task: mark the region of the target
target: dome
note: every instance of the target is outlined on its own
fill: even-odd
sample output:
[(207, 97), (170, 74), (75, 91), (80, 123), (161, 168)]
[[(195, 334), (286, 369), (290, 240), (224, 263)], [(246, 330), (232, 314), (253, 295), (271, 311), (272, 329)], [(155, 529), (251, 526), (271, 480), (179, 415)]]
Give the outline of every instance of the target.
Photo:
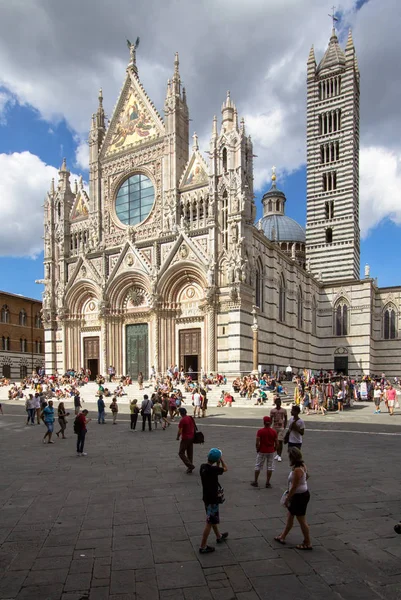
[(305, 231), (301, 225), (291, 218), (285, 215), (275, 214), (263, 217), (258, 221), (257, 226), (259, 230), (263, 231), (267, 238), (272, 241), (285, 242), (296, 242), (305, 243)]

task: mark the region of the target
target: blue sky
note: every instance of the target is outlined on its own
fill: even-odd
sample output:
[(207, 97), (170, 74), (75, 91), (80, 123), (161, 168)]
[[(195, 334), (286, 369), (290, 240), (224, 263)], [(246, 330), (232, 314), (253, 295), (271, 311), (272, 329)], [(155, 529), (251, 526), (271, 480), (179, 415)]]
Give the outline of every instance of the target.
[[(106, 111), (110, 116), (124, 79), (127, 60), (126, 37), (134, 37), (131, 31), (142, 33), (138, 61), (141, 80), (161, 114), (167, 79), (172, 74), (174, 50), (180, 50), (181, 73), (187, 88), (192, 128), (197, 131), (205, 151), (213, 114), (218, 113), (228, 87), (254, 141), (258, 214), (262, 213), (260, 198), (270, 186), (269, 177), (272, 164), (277, 166), (278, 185), (287, 195), (286, 213), (304, 225), (306, 212), (305, 133), (305, 64), (312, 42), (319, 60), (330, 37), (329, 7), (322, 6), (321, 0), (304, 0), (296, 5), (290, 0), (250, 0), (247, 12), (238, 0), (218, 0), (219, 5), (231, 7), (228, 22), (223, 13), (209, 14), (209, 0), (197, 2), (197, 18), (187, 2), (167, 0), (163, 7), (154, 0), (139, 1), (134, 12), (128, 0), (106, 1), (101, 7), (93, 0), (87, 0), (87, 11), (81, 14), (77, 24), (75, 9), (80, 7), (78, 0), (71, 0), (68, 12), (61, 1), (28, 0), (22, 14), (12, 4), (5, 10), (0, 28), (0, 218), (3, 222), (3, 240), (0, 244), (1, 289), (37, 298), (41, 298), (41, 287), (33, 282), (43, 276), (41, 245), (41, 205), (50, 183), (64, 156), (75, 177), (81, 173), (86, 181), (89, 177), (81, 153), (92, 113), (96, 108), (98, 88), (103, 86)], [(397, 24), (401, 4), (395, 0), (344, 0), (339, 15), (340, 40), (347, 36), (348, 26), (352, 27), (361, 73), (361, 223), (363, 234), (361, 249), (361, 271), (367, 262), (381, 287), (401, 284), (398, 268), (399, 256), (396, 242), (401, 232), (401, 158), (399, 97), (401, 93), (398, 59), (401, 49)], [(127, 17), (111, 26), (109, 17), (111, 6)], [(24, 51), (18, 43), (18, 29), (28, 32)], [(151, 22), (148, 15), (152, 4), (158, 7), (159, 19)], [(40, 5), (44, 19), (34, 20), (36, 5)], [(289, 6), (294, 12), (294, 22), (285, 21)], [(62, 14), (65, 27), (56, 29)], [(179, 20), (186, 25), (178, 31)]]

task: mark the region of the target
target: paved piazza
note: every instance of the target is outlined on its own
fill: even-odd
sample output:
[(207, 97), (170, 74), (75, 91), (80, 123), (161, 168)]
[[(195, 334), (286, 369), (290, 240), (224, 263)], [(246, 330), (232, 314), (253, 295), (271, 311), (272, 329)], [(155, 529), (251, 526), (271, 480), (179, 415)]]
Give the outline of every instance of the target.
[[(198, 548), (205, 521), (198, 470), (188, 476), (177, 455), (176, 423), (165, 431), (130, 432), (126, 405), (120, 413), (118, 426), (98, 426), (96, 418), (89, 424), (86, 445), (88, 456), (77, 458), (71, 417), (65, 442), (56, 438), (54, 445), (42, 445), (44, 426), (25, 426), (25, 412), (21, 404), (3, 402), (4, 415), (0, 417), (1, 472), (0, 477), (0, 600), (230, 600), (282, 600), (399, 599), (401, 595), (401, 538), (392, 531), (401, 514), (399, 472), (400, 416), (374, 415), (372, 405), (358, 405), (352, 412), (324, 417), (307, 416), (304, 451), (310, 474), (311, 501), (307, 511), (314, 548), (310, 553), (293, 548), (302, 541), (298, 526), (290, 533), (286, 547), (274, 542), (273, 537), (281, 531), (286, 513), (279, 503), (289, 470), (286, 460), (276, 466), (270, 489), (250, 487), (254, 463), (254, 436), (266, 408), (237, 408), (225, 411), (210, 408), (208, 419), (199, 421), (207, 443), (195, 449), (195, 463), (198, 468), (210, 446), (220, 446), (230, 469), (222, 478), (227, 500), (221, 510), (221, 531), (229, 531), (228, 542), (209, 555), (199, 555)], [(95, 404), (88, 404), (92, 418)]]

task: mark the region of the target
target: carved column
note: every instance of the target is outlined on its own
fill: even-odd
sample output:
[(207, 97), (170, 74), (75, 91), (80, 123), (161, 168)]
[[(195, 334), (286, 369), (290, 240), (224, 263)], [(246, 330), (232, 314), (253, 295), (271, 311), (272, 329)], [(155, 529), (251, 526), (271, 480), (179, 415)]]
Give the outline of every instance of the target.
[[(216, 320), (215, 307), (213, 303), (208, 306), (208, 368), (208, 372), (215, 372), (216, 368), (216, 350), (215, 346), (216, 330)], [(201, 366), (205, 369), (205, 365), (198, 365)]]
[(253, 314), (253, 324), (251, 328), (253, 335), (253, 367), (252, 374), (257, 376), (258, 372), (259, 357), (258, 354), (258, 328), (256, 308), (254, 307), (252, 314)]
[(154, 321), (154, 356), (153, 360), (154, 366), (156, 373), (158, 373), (160, 369), (159, 364), (159, 350), (160, 328), (160, 322), (159, 317), (157, 312), (155, 312)]

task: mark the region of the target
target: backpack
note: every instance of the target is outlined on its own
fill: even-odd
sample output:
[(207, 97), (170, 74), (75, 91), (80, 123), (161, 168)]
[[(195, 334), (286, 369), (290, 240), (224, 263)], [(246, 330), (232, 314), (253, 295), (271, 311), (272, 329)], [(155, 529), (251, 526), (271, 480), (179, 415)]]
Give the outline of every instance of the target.
[(81, 427), (80, 422), (77, 415), (74, 421), (73, 425), (73, 429), (75, 434), (79, 434), (81, 431)]

